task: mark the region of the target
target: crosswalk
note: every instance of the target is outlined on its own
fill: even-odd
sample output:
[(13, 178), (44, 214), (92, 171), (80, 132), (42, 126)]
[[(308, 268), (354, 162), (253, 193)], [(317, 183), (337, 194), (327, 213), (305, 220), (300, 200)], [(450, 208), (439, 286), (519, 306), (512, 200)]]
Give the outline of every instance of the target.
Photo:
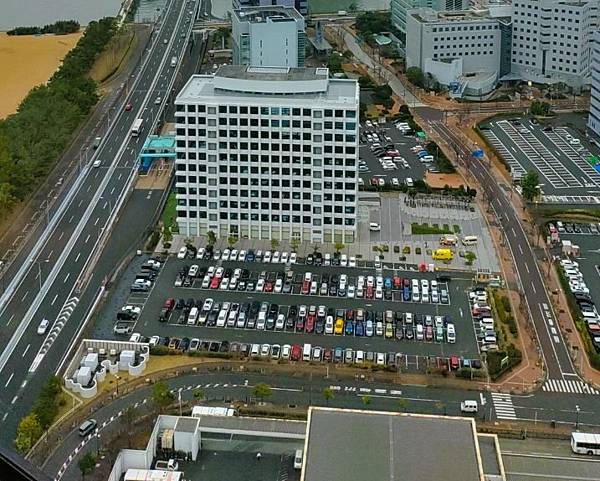
[(592, 387), (580, 380), (562, 380), (548, 379), (542, 387), (542, 390), (547, 392), (568, 393), (572, 393), (596, 395), (600, 394), (600, 391)]
[(512, 400), (511, 396), (508, 394), (491, 392), (494, 409), (496, 414), (497, 419), (504, 419), (513, 420), (517, 419), (515, 409)]

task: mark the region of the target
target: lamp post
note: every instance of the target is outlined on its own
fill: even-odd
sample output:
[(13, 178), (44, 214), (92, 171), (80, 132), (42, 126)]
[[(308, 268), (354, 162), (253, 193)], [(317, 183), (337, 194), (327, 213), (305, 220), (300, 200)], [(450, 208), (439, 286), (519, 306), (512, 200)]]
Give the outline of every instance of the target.
[(38, 269), (38, 276), (37, 276), (39, 280), (39, 289), (41, 292), (42, 288), (42, 271), (41, 267), (42, 263), (48, 263), (51, 261), (48, 259), (44, 259), (46, 260), (38, 261), (33, 261), (37, 263)]
[(580, 409), (579, 405), (577, 405), (575, 406), (576, 412), (576, 420), (575, 429), (579, 429), (579, 417)]

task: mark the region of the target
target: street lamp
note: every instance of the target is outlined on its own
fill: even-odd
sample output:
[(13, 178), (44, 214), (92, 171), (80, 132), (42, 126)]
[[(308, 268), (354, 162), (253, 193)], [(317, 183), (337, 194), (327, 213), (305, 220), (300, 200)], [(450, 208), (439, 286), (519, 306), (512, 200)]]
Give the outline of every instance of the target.
[(576, 422), (575, 429), (579, 429), (579, 417), (580, 409), (579, 405), (577, 405), (575, 406), (576, 412)]
[(116, 385), (116, 393), (117, 397), (119, 393), (118, 388), (119, 390), (119, 380), (121, 379), (119, 375), (117, 375), (119, 374), (115, 375)]
[(42, 271), (41, 267), (42, 263), (49, 263), (50, 261), (49, 259), (45, 259), (45, 260), (38, 261), (34, 261), (32, 262), (36, 262), (38, 267), (38, 273), (37, 277), (39, 278), (39, 289), (41, 292), (42, 288)]

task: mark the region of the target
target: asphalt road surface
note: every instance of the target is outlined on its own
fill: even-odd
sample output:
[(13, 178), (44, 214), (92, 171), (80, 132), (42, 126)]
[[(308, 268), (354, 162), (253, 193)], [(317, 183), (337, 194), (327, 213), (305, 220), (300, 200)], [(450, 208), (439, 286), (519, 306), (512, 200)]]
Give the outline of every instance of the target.
[(431, 121), (430, 126), (471, 165), (470, 171), (482, 186), (497, 216), (514, 259), (522, 291), (526, 300), (529, 313), (534, 325), (544, 359), (548, 380), (579, 380), (560, 330), (538, 266), (535, 255), (526, 235), (520, 219), (507, 193), (493, 176), (483, 160), (473, 157), (468, 148), (463, 145), (461, 139), (439, 121)]
[[(173, 0), (166, 10), (164, 16), (152, 35), (150, 49), (145, 55), (125, 101), (131, 104), (131, 110), (126, 111), (123, 104), (117, 112), (109, 113), (111, 127), (98, 150), (96, 158), (101, 160), (101, 167), (84, 166), (78, 179), (52, 217), (47, 228), (21, 262), (21, 270), (5, 288), (1, 301), (0, 322), (0, 341), (4, 349), (0, 356), (0, 406), (3, 413), (1, 443), (9, 444), (20, 416), (28, 410), (43, 381), (55, 372), (97, 289), (104, 279), (99, 272), (89, 268), (104, 247), (100, 242), (104, 230), (111, 227), (112, 221), (125, 198), (137, 169), (137, 156), (168, 96), (177, 69), (170, 66), (173, 55), (180, 59), (185, 54), (192, 23), (191, 17), (197, 6), (196, 1)], [(144, 118), (140, 136), (134, 137), (130, 132), (135, 118)], [(50, 320), (50, 327), (45, 335), (37, 334), (38, 325), (43, 318)], [(132, 199), (143, 194), (151, 202), (151, 192), (143, 193), (135, 191)], [(161, 103), (156, 102), (157, 97), (163, 98)]]

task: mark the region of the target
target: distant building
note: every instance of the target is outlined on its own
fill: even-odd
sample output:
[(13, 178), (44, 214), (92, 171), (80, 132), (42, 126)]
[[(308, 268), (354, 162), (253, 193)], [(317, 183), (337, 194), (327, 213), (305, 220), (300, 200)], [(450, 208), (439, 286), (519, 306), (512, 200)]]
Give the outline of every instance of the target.
[(592, 39), (591, 56), (591, 87), (590, 106), (588, 120), (588, 127), (595, 133), (600, 136), (600, 29), (594, 32)]
[(213, 75), (193, 75), (176, 98), (176, 174), (177, 220), (181, 234), (196, 236), (212, 231), (219, 237), (234, 235), (241, 238), (289, 240), (293, 238), (310, 242), (355, 242), (358, 190), (357, 162), (358, 158), (359, 89), (356, 80), (330, 78), (327, 68), (290, 68), (223, 66)]
[(271, 6), (273, 7), (247, 7), (239, 9), (233, 11), (232, 22), (233, 52), (233, 64), (242, 65), (272, 67), (288, 67), (295, 68), (304, 66), (306, 45), (305, 20), (294, 7)]
[[(510, 45), (510, 30), (503, 43), (502, 25), (510, 29), (510, 19), (492, 16), (488, 10), (480, 11), (462, 11), (440, 12), (429, 9), (409, 10), (407, 18), (407, 36), (410, 40), (406, 47), (406, 67), (419, 67), (425, 74), (430, 74), (441, 84), (448, 87), (453, 97), (486, 95), (494, 89), (500, 76), (503, 45), (506, 52)], [(504, 59), (508, 58), (505, 51)]]
[(514, 77), (527, 81), (550, 84), (563, 82), (577, 90), (590, 84), (590, 57), (593, 31), (598, 28), (598, 0), (588, 1), (524, 0), (514, 0), (513, 5), (513, 14), (512, 73)]
[(469, 8), (469, 0), (391, 0), (390, 9), (391, 7), (391, 20), (393, 25), (401, 32), (405, 34), (406, 33), (407, 11), (422, 8), (430, 8), (437, 11), (465, 10)]
[(283, 6), (294, 7), (301, 15), (306, 16), (308, 13), (308, 0), (233, 0), (232, 2), (233, 10), (239, 9), (243, 7), (270, 6)]

